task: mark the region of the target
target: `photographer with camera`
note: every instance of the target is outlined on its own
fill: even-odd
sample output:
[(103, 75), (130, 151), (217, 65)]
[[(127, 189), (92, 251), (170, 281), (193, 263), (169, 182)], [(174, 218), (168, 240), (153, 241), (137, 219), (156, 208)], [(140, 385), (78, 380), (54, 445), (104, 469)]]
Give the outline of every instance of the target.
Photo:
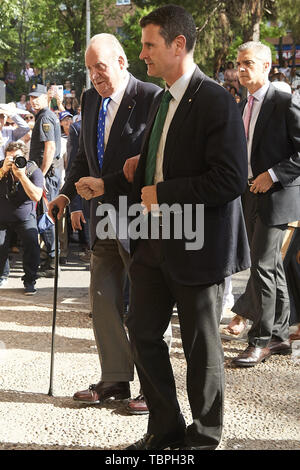
[(22, 278), (25, 290), (25, 295), (32, 295), (36, 293), (35, 285), (37, 277), (37, 272), (39, 264), (40, 254), (36, 216), (36, 203), (41, 199), (43, 191), (43, 175), (41, 171), (34, 162), (28, 160), (28, 150), (25, 144), (19, 141), (9, 143), (5, 150), (5, 159), (0, 162), (0, 287), (4, 287), (7, 282), (10, 270), (8, 257), (9, 249), (10, 233), (14, 231), (18, 234), (23, 246), (23, 265), (24, 275)]

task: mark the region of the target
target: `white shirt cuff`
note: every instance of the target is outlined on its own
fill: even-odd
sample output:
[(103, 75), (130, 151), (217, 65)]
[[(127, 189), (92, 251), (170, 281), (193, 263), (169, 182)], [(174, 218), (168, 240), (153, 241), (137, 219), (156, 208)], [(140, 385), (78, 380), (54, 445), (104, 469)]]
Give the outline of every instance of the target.
[(276, 175), (272, 169), (270, 169), (272, 168), (268, 169), (269, 175), (270, 173), (271, 178), (274, 183), (279, 181)]

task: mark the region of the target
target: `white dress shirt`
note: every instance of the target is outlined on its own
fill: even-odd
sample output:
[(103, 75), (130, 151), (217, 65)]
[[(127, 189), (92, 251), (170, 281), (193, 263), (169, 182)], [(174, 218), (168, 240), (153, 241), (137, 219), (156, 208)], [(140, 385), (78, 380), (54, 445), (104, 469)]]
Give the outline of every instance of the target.
[(164, 150), (167, 136), (169, 128), (175, 113), (180, 102), (188, 86), (197, 65), (193, 63), (187, 72), (183, 75), (169, 88), (172, 98), (169, 103), (169, 106), (164, 125), (160, 141), (158, 148), (156, 159), (156, 169), (154, 177), (154, 184), (163, 181), (163, 164)]
[(110, 96), (111, 100), (108, 104), (107, 109), (107, 113), (105, 119), (105, 125), (104, 146), (105, 150), (109, 137), (111, 128), (114, 120), (119, 108), (120, 104), (122, 100), (127, 86), (129, 81), (129, 74), (127, 71), (123, 81), (117, 91), (116, 91)]
[[(265, 96), (268, 90), (270, 85), (270, 83), (268, 80), (262, 87), (252, 94), (254, 98), (252, 110), (251, 118), (249, 126), (249, 135), (247, 143), (248, 157), (248, 178), (252, 178), (253, 174), (251, 166), (251, 156), (253, 137), (256, 124)], [(278, 180), (273, 170), (270, 168), (268, 171), (274, 183)], [(248, 102), (244, 108), (243, 117), (247, 110)], [(249, 92), (248, 95), (249, 97)]]

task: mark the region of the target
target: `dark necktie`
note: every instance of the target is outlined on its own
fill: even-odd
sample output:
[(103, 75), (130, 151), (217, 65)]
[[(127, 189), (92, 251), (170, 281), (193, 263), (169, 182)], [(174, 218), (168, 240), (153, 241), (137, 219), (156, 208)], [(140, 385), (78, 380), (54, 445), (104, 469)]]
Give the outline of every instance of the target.
[(99, 113), (97, 131), (97, 155), (99, 163), (100, 169), (101, 169), (103, 164), (104, 148), (104, 141), (105, 123), (105, 119), (107, 112), (107, 107), (111, 99), (110, 97), (106, 98), (102, 98), (102, 104)]
[(152, 185), (154, 177), (156, 166), (156, 160), (157, 152), (163, 128), (166, 117), (168, 111), (169, 103), (172, 98), (172, 96), (168, 90), (164, 94), (156, 116), (149, 141), (147, 159), (145, 173), (145, 185)]

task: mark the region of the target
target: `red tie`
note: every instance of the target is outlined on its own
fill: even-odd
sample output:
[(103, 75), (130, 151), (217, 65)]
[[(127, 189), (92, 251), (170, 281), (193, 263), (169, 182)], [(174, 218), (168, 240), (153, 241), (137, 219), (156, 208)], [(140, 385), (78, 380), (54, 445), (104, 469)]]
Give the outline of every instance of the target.
[(249, 95), (248, 100), (247, 108), (243, 118), (246, 136), (247, 140), (248, 140), (249, 131), (249, 127), (252, 113), (254, 98), (252, 95)]

